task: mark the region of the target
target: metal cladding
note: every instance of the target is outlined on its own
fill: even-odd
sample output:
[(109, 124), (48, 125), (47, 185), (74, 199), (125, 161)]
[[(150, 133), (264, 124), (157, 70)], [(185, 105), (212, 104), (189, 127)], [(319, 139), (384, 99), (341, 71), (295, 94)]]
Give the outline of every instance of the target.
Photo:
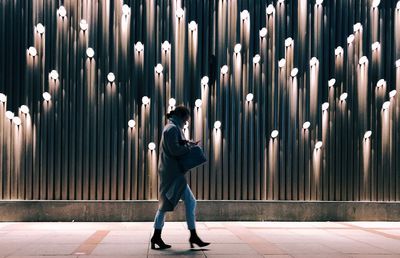
[(191, 109), (191, 120), (183, 129), (186, 138), (200, 142), (209, 160), (205, 165), (188, 173), (188, 181), (198, 199), (265, 200), (400, 201), (400, 102), (397, 98), (400, 87), (400, 4), (396, 1), (345, 0), (341, 1), (223, 1), (219, 0), (201, 1), (114, 1), (64, 0), (61, 7), (57, 1), (2, 0), (0, 4), (0, 142), (0, 199), (83, 200), (157, 200), (158, 185), (157, 162), (161, 133), (166, 120), (165, 114), (181, 104)]

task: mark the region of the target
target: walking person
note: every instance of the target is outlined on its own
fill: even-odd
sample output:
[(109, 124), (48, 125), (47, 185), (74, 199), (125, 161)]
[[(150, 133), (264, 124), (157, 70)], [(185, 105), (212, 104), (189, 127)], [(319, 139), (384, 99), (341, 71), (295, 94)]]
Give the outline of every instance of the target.
[(170, 111), (166, 116), (168, 120), (168, 124), (164, 127), (161, 139), (159, 151), (158, 170), (160, 180), (159, 195), (159, 206), (155, 216), (154, 225), (154, 232), (151, 241), (151, 248), (154, 250), (156, 245), (161, 249), (171, 248), (171, 245), (165, 244), (161, 237), (161, 233), (165, 220), (165, 213), (169, 211), (173, 211), (181, 198), (184, 202), (185, 206), (187, 226), (190, 231), (190, 235), (189, 242), (192, 249), (195, 244), (201, 248), (210, 244), (201, 240), (196, 232), (195, 222), (196, 200), (184, 176), (185, 172), (180, 165), (178, 159), (190, 151), (193, 146), (198, 144), (198, 142), (191, 142), (186, 140), (182, 131), (184, 125), (190, 118), (190, 110), (184, 106), (177, 106), (174, 110)]

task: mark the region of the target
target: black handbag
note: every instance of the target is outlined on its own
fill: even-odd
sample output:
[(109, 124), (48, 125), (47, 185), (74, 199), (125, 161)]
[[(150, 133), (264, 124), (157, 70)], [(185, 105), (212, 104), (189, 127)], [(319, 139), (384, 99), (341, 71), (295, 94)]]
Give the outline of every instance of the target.
[(179, 157), (178, 160), (183, 171), (186, 172), (203, 164), (207, 161), (206, 157), (201, 147), (197, 145), (193, 145), (187, 153)]

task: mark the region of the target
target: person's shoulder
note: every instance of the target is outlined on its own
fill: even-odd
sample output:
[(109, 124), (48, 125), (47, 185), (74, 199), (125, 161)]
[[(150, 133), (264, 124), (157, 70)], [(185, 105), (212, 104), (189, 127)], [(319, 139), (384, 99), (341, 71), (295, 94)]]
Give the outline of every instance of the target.
[(164, 128), (164, 132), (168, 132), (167, 133), (172, 131), (176, 131), (180, 129), (173, 123), (167, 123)]

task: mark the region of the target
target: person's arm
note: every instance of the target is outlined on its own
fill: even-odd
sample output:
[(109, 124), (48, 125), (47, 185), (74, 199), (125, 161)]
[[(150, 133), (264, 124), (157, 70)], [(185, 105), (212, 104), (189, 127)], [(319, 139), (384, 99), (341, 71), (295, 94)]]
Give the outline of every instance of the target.
[(180, 156), (185, 154), (190, 151), (190, 146), (187, 144), (181, 144), (181, 139), (179, 129), (176, 127), (171, 127), (170, 129), (164, 132), (164, 140), (167, 147), (171, 154), (171, 155), (176, 156)]

